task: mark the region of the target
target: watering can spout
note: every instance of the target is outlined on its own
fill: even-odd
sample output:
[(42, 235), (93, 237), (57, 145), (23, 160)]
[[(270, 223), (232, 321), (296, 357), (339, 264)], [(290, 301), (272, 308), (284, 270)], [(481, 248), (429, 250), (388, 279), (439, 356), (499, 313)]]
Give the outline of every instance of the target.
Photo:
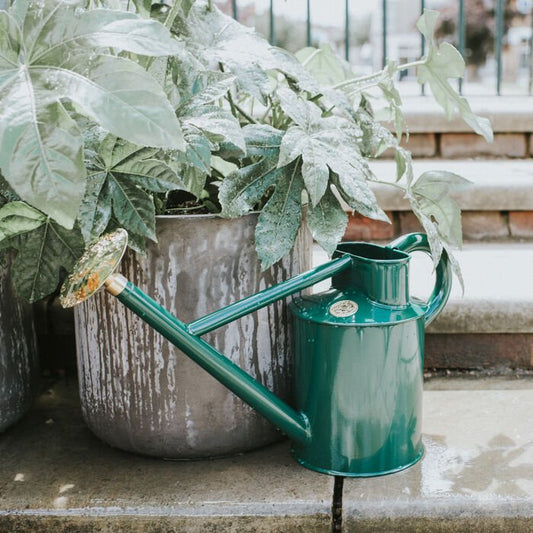
[(106, 289), (131, 310), (144, 320), (225, 386), (260, 413), (293, 440), (303, 446), (311, 441), (311, 433), (309, 421), (304, 414), (293, 409), (231, 361), (203, 340), (190, 332), (188, 326), (180, 321), (120, 274), (111, 274), (105, 283)]
[(304, 413), (296, 411), (201, 338), (201, 335), (334, 275), (350, 266), (352, 261), (349, 256), (342, 257), (237, 302), (188, 324), (183, 323), (120, 274), (114, 272), (120, 262), (127, 245), (127, 233), (122, 229), (103, 237), (82, 256), (61, 291), (60, 301), (65, 308), (77, 305), (92, 295), (103, 285), (114, 296), (230, 390), (255, 409), (298, 444), (304, 446), (311, 441), (310, 423)]

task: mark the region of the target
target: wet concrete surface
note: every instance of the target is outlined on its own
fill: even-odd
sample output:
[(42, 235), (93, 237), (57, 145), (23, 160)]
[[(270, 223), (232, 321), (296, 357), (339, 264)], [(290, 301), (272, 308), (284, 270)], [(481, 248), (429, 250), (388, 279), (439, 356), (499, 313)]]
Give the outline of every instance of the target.
[[(34, 410), (18, 424), (0, 436), (0, 532), (38, 531), (43, 532), (155, 532), (192, 531), (325, 532), (331, 530), (331, 508), (334, 478), (303, 469), (293, 461), (286, 441), (257, 451), (234, 457), (201, 461), (173, 462), (141, 457), (112, 449), (92, 435), (81, 420), (75, 384), (61, 385), (51, 389), (40, 397)], [(439, 378), (428, 382), (424, 396), (424, 428), (425, 455), (419, 463), (403, 472), (383, 477), (345, 480), (342, 498), (343, 531), (398, 532), (439, 531), (456, 532), (533, 531), (533, 380), (508, 378), (452, 379)]]
[(469, 390), (426, 390), (424, 397), (424, 434), (425, 454), (421, 462), (406, 471), (394, 475), (364, 480), (346, 480), (344, 488), (344, 522), (347, 531), (480, 531), (533, 531), (533, 381), (528, 379), (511, 382), (510, 386), (516, 387), (518, 382), (523, 388), (502, 389), (503, 381), (499, 378), (476, 381), (457, 380), (454, 387), (467, 385)]

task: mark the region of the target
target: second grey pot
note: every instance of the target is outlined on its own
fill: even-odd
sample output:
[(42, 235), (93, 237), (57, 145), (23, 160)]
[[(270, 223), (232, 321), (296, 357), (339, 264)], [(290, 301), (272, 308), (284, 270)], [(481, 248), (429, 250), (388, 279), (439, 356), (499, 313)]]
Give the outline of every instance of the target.
[[(175, 459), (189, 459), (238, 453), (260, 447), (279, 439), (279, 433), (264, 419), (107, 293), (102, 291), (75, 309), (80, 392), (84, 418), (93, 432), (114, 447), (142, 454)], [(122, 264), (122, 273), (163, 306), (185, 323), (309, 269), (311, 262), (311, 241), (308, 232), (301, 232), (293, 251), (278, 264), (262, 273), (254, 247), (254, 232), (257, 214), (230, 221), (210, 214), (183, 216), (157, 217), (157, 244), (150, 244), (146, 258), (128, 253)], [(285, 303), (279, 302), (204, 336), (205, 340), (281, 397), (287, 399), (290, 393), (291, 347), (290, 319)]]
[(31, 306), (17, 297), (13, 290), (10, 275), (10, 255), (6, 264), (0, 265), (0, 432), (6, 429), (22, 417), (31, 406), (36, 393), (38, 381), (38, 358), (37, 353), (35, 331)]

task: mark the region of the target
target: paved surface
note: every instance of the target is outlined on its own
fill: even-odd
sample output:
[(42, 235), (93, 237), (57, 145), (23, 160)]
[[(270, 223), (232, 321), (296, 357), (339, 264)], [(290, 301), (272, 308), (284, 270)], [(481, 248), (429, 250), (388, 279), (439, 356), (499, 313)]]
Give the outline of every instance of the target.
[[(287, 441), (237, 457), (195, 462), (168, 462), (135, 456), (109, 448), (90, 433), (81, 420), (74, 385), (60, 385), (43, 394), (34, 409), (24, 420), (0, 437), (0, 531), (82, 532), (231, 531), (288, 532), (331, 531), (330, 513), (334, 478), (306, 470), (291, 460)], [(424, 437), (426, 452), (422, 461), (404, 472), (384, 477), (344, 480), (343, 503), (344, 531), (429, 531), (533, 531), (533, 379), (438, 379), (427, 383), (424, 401)]]

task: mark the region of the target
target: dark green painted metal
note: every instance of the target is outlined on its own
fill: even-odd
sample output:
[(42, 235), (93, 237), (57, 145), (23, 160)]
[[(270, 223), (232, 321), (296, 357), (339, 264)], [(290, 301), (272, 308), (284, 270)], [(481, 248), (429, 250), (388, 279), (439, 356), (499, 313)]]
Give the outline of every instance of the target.
[[(387, 474), (404, 469), (418, 461), (424, 453), (421, 438), (424, 328), (426, 321), (432, 319), (439, 312), (450, 290), (449, 263), (447, 256), (443, 256), (439, 264), (435, 288), (428, 302), (410, 301), (408, 287), (408, 251), (430, 252), (427, 238), (421, 234), (410, 234), (384, 247), (363, 243), (341, 243), (335, 254), (349, 254), (352, 260), (352, 268), (332, 277), (332, 289), (320, 294), (296, 298), (290, 305), (295, 324), (295, 407), (306, 414), (310, 424), (312, 439), (307, 445), (293, 444), (293, 454), (298, 462), (311, 469), (334, 475), (363, 477)], [(332, 315), (332, 306), (346, 300), (351, 301), (355, 311), (347, 316)]]
[(351, 258), (344, 256), (320, 266), (308, 272), (299, 275), (277, 285), (266, 289), (225, 307), (188, 324), (187, 329), (191, 334), (200, 336), (250, 313), (317, 283), (351, 266)]
[(189, 333), (185, 325), (137, 287), (128, 281), (125, 288), (117, 297), (120, 301), (181, 350), (230, 390), (269, 420), (295, 441), (305, 445), (310, 439), (309, 425), (304, 414), (295, 411), (260, 384), (240, 368), (204, 341)]
[[(425, 318), (426, 326), (430, 324), (438, 315), (441, 312), (449, 297), (452, 285), (452, 274), (451, 265), (447, 253), (443, 250), (441, 258), (436, 268), (436, 278), (434, 288), (429, 298)], [(432, 255), (427, 236), (421, 233), (412, 233), (401, 237), (390, 243), (387, 247), (408, 253), (419, 251)]]
[(306, 25), (306, 44), (307, 46), (311, 46), (312, 42), (311, 23), (311, 1), (307, 0), (307, 5), (306, 10), (307, 8)]
[[(458, 49), (463, 58), (465, 57), (466, 28), (465, 5), (465, 0), (459, 0), (458, 25)], [(459, 78), (459, 91), (462, 95), (463, 78)]]
[(501, 95), (502, 69), (502, 52), (503, 46), (504, 24), (504, 4), (503, 0), (497, 0), (496, 13), (496, 51), (497, 73), (497, 83), (496, 92), (499, 97)]
[[(297, 461), (308, 468), (328, 474), (355, 477), (364, 477), (388, 474), (410, 466), (422, 456), (421, 425), (422, 403), (424, 321), (420, 319), (378, 327), (334, 327), (309, 321), (297, 315), (295, 322), (295, 375), (294, 394), (297, 408), (304, 411), (310, 422), (312, 438), (309, 446), (293, 444), (293, 454)], [(354, 294), (342, 293), (341, 298), (352, 298)]]
[(387, 37), (388, 23), (388, 5), (387, 0), (382, 0), (382, 67), (385, 68), (387, 62), (388, 52), (388, 41)]
[(345, 60), (348, 61), (350, 60), (350, 17), (349, 0), (345, 0), (345, 29), (344, 27), (345, 35), (344, 41), (345, 53)]
[(332, 276), (332, 288), (320, 294), (300, 296), (290, 304), (295, 324), (295, 408), (290, 407), (208, 344), (191, 333), (190, 329), (130, 282), (118, 296), (119, 300), (233, 392), (292, 438), (294, 458), (307, 468), (334, 475), (362, 477), (386, 474), (404, 469), (418, 461), (423, 453), (421, 434), (424, 328), (441, 310), (450, 292), (451, 277), (448, 257), (444, 253), (438, 265), (435, 287), (428, 302), (411, 301), (409, 297), (408, 276), (409, 252), (431, 250), (424, 234), (409, 234), (384, 247), (365, 243), (342, 243), (338, 247), (333, 261), (271, 289), (261, 292), (258, 299), (251, 297), (207, 317), (207, 322), (196, 321), (196, 332), (224, 323), (322, 279)]

